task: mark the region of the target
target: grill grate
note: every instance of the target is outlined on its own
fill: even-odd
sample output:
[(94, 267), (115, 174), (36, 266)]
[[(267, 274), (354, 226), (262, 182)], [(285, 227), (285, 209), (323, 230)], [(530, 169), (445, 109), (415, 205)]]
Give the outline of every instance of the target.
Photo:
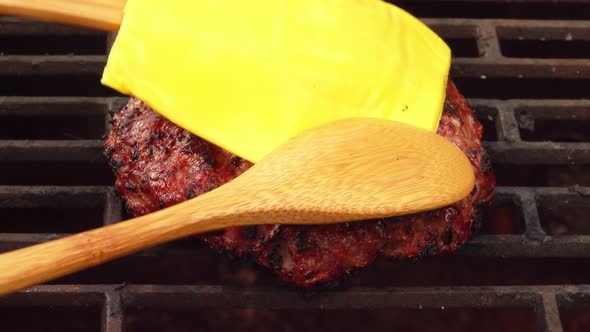
[[(590, 209), (590, 105), (587, 88), (590, 84), (590, 9), (579, 1), (526, 4), (488, 1), (401, 1), (401, 5), (416, 14), (448, 41), (454, 52), (452, 76), (477, 113), (485, 128), (485, 144), (493, 159), (499, 185), (495, 199), (485, 212), (482, 232), (457, 254), (414, 262), (379, 262), (351, 277), (335, 290), (311, 293), (279, 286), (273, 277), (245, 262), (233, 262), (187, 240), (159, 247), (2, 298), (0, 316), (5, 327), (18, 326), (19, 330), (102, 331), (194, 330), (195, 325), (213, 331), (228, 327), (278, 329), (380, 329), (425, 330), (437, 326), (436, 330), (581, 331), (590, 329), (590, 228), (587, 216)], [(0, 25), (0, 125), (0, 251), (11, 250), (124, 219), (121, 203), (112, 188), (113, 176), (102, 158), (101, 136), (108, 128), (108, 112), (122, 106), (126, 99), (100, 86), (99, 80), (111, 36), (92, 31), (13, 18), (2, 17)]]

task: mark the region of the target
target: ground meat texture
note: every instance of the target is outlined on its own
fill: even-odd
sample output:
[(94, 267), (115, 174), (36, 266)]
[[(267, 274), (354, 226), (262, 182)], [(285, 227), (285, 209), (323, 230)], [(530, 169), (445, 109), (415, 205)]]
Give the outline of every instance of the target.
[[(279, 225), (266, 225), (230, 228), (198, 237), (215, 250), (232, 254), (237, 257), (248, 257), (273, 271), (286, 283), (307, 287), (329, 285), (356, 269), (364, 267), (380, 256), (397, 259), (444, 254), (455, 250), (471, 237), (473, 227), (479, 216), (479, 207), (491, 199), (495, 180), (489, 158), (481, 146), (482, 127), (453, 83), (449, 81), (444, 111), (437, 132), (458, 146), (471, 162), (476, 178), (475, 188), (468, 197), (448, 207), (412, 215), (359, 222), (315, 226)], [(250, 163), (180, 128), (156, 113), (140, 100), (132, 97), (126, 106), (114, 114), (112, 128), (105, 142), (105, 154), (116, 175), (116, 187), (131, 214), (138, 216), (188, 200), (230, 181), (249, 168)]]

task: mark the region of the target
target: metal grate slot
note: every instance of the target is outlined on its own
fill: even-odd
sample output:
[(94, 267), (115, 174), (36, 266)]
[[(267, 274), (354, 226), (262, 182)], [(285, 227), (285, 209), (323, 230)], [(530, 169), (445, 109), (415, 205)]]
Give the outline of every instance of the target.
[(365, 330), (376, 331), (429, 331), (434, 327), (439, 331), (490, 331), (537, 331), (536, 314), (529, 308), (496, 308), (492, 309), (444, 308), (438, 309), (379, 309), (375, 310), (347, 309), (316, 310), (312, 309), (286, 309), (282, 310), (262, 309), (209, 309), (191, 310), (183, 309), (171, 310), (143, 309), (131, 308), (127, 310), (124, 325), (126, 331), (188, 331), (194, 331), (195, 326), (208, 332), (236, 330), (253, 331), (271, 330), (294, 331), (324, 331), (328, 332)]
[(479, 53), (477, 45), (475, 38), (444, 38), (449, 47), (451, 48), (452, 54), (455, 57), (478, 57)]
[(0, 115), (0, 140), (5, 139), (25, 139), (48, 140), (70, 140), (93, 139), (100, 139), (105, 131), (103, 114), (88, 115), (78, 114), (62, 116), (58, 115), (24, 116), (19, 115), (9, 116), (4, 116)]
[[(546, 119), (540, 119), (535, 119), (532, 127), (521, 126), (521, 137), (526, 141), (544, 141), (567, 142), (590, 142), (590, 120), (568, 120)], [(523, 118), (518, 118), (519, 124), (526, 122), (521, 122)]]
[(44, 22), (33, 21), (26, 19), (0, 16), (0, 55), (102, 55), (106, 54), (107, 39), (107, 34), (102, 32), (65, 25), (57, 25)]
[(590, 57), (590, 33), (587, 29), (572, 27), (547, 27), (542, 29), (534, 28), (525, 29), (517, 27), (498, 27), (498, 33), (502, 54), (507, 57), (524, 58), (582, 59)]
[(454, 80), (460, 90), (464, 94), (470, 98), (523, 99), (576, 99), (588, 97), (588, 92), (587, 87), (590, 86), (590, 79), (545, 79), (494, 77), (488, 77), (484, 75), (478, 78), (459, 77)]
[(0, 185), (67, 185), (71, 186), (80, 185), (111, 185), (115, 182), (112, 172), (102, 159), (94, 161), (39, 161), (34, 163), (13, 161), (0, 163)]
[(38, 75), (16, 76), (4, 75), (0, 76), (0, 95), (9, 96), (115, 96), (119, 93), (100, 84), (100, 75), (77, 75), (59, 74), (61, 75), (44, 76)]
[(101, 310), (100, 306), (82, 307), (50, 306), (28, 306), (26, 307), (4, 307), (0, 308), (0, 318), (7, 331), (35, 331), (58, 332), (100, 332), (100, 318)]
[(106, 34), (97, 34), (95, 35), (29, 35), (25, 36), (19, 35), (1, 35), (0, 40), (0, 54), (7, 55), (102, 55), (106, 54)]
[(527, 167), (522, 167), (522, 165), (510, 164), (495, 164), (494, 169), (497, 179), (498, 186), (528, 186), (547, 187), (570, 186), (575, 185), (590, 186), (590, 165), (527, 165)]
[(563, 107), (559, 109), (555, 109), (550, 107), (537, 107), (535, 108), (517, 108), (515, 111), (516, 119), (518, 123), (522, 139), (526, 141), (543, 141), (566, 142), (590, 142), (590, 108), (568, 107)]
[(497, 109), (484, 106), (479, 107), (475, 107), (474, 111), (478, 120), (483, 126), (483, 132), (482, 141), (497, 141), (497, 124), (498, 118), (497, 113), (498, 113)]
[[(398, 261), (394, 264), (385, 260), (379, 260), (369, 269), (360, 270), (341, 283), (343, 288), (354, 287), (418, 287), (519, 285), (536, 284), (552, 285), (567, 284), (590, 284), (590, 271), (586, 268), (590, 262), (590, 257), (479, 257), (468, 255), (456, 255), (445, 257), (425, 258), (418, 261)], [(72, 284), (119, 284), (123, 283), (165, 285), (205, 285), (282, 287), (279, 281), (267, 270), (253, 266), (246, 262), (233, 261), (205, 250), (193, 250), (193, 252), (177, 253), (170, 251), (161, 256), (137, 254), (49, 282), (53, 285)], [(160, 273), (163, 271), (175, 271), (172, 273)], [(209, 264), (201, 266), (202, 262)]]
[(590, 197), (580, 197), (576, 195), (569, 196), (555, 197), (552, 196), (539, 198), (539, 217), (544, 230), (552, 236), (579, 235), (590, 235), (590, 223), (587, 222), (587, 218), (590, 214)]
[(560, 41), (552, 40), (517, 40), (501, 39), (500, 43), (503, 55), (508, 57), (523, 58), (577, 58), (581, 59), (590, 57), (590, 41), (586, 41), (564, 40)]
[[(268, 271), (258, 267), (254, 267), (251, 262), (236, 261), (216, 254), (196, 244), (192, 248), (183, 250), (173, 249), (162, 250), (158, 248), (124, 258), (49, 282), (49, 284), (119, 284), (123, 283), (144, 284), (175, 285), (186, 285), (193, 284), (197, 285), (220, 284), (236, 286), (251, 285), (280, 286), (280, 282)], [(161, 271), (175, 271), (172, 273), (161, 273)], [(206, 270), (202, 266), (207, 266)]]
[(107, 114), (108, 104), (93, 102), (85, 98), (67, 98), (62, 97), (44, 98), (4, 97), (0, 102), (0, 140), (69, 140), (100, 139), (105, 132), (106, 128), (105, 118)]
[(74, 233), (98, 227), (103, 224), (103, 214), (105, 207), (105, 198), (103, 192), (89, 190), (63, 191), (56, 188), (51, 189), (46, 187), (41, 190), (22, 189), (21, 191), (5, 186), (0, 188), (0, 215), (5, 216), (0, 224), (0, 233), (46, 233), (51, 234)]
[(497, 18), (540, 19), (554, 19), (583, 20), (590, 19), (590, 10), (586, 3), (576, 3), (565, 1), (558, 2), (556, 1), (546, 1), (514, 2), (486, 0), (478, 1), (442, 0), (426, 0), (422, 1), (408, 0), (386, 0), (403, 8), (417, 16), (427, 18)]
[(482, 223), (481, 234), (524, 234), (525, 227), (519, 200), (513, 195), (501, 195), (496, 195), (490, 205), (483, 208), (482, 215), (483, 220)]
[(590, 330), (590, 296), (587, 294), (560, 294), (557, 298), (559, 306), (559, 311), (564, 332), (581, 332)]
[(429, 27), (445, 40), (451, 49), (453, 57), (480, 57), (476, 36), (477, 34), (475, 26), (464, 25), (460, 26), (455, 26), (440, 24), (431, 24)]
[(565, 307), (560, 308), (559, 312), (563, 326), (563, 332), (584, 332), (590, 330), (590, 304), (588, 304), (583, 306)]
[(37, 208), (33, 209), (27, 208), (6, 208), (0, 209), (0, 213), (3, 217), (4, 222), (0, 223), (0, 232), (7, 233), (74, 233), (98, 227), (102, 225), (103, 213), (102, 207), (88, 207), (84, 208), (74, 207), (70, 208), (66, 207), (57, 207), (53, 208)]
[[(363, 270), (342, 283), (347, 286), (370, 287), (374, 286), (383, 287), (423, 287), (456, 286), (535, 285), (590, 284), (590, 271), (586, 268), (590, 262), (590, 258), (552, 257), (535, 258), (515, 257), (481, 257), (466, 255), (459, 255), (452, 257), (438, 257), (422, 259), (416, 262), (408, 261), (397, 262), (393, 264), (385, 261), (377, 262), (374, 268)], [(389, 278), (382, 278), (385, 274)]]

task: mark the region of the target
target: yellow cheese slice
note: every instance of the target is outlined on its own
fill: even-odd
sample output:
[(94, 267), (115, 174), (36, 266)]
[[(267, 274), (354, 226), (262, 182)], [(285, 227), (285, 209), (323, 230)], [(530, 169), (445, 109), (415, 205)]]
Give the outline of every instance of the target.
[(442, 111), (451, 56), (450, 50), (443, 40), (417, 19), (396, 6), (377, 0), (128, 0), (120, 30), (110, 53), (101, 82), (123, 93), (138, 97), (174, 123), (252, 162), (257, 162), (286, 140), (307, 129), (338, 119), (354, 117), (374, 117), (401, 121), (433, 132), (436, 128)]

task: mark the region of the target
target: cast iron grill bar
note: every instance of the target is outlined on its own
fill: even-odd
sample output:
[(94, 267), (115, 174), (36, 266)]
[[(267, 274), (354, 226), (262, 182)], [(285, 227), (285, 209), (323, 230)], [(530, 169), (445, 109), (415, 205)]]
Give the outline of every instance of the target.
[(556, 297), (554, 293), (550, 291), (542, 291), (542, 305), (537, 305), (537, 314), (539, 317), (537, 318), (540, 323), (539, 327), (542, 331), (551, 332), (562, 332), (563, 330), (559, 315), (559, 309), (557, 304)]
[[(66, 303), (70, 305), (102, 304), (106, 293), (119, 298), (122, 308), (141, 306), (149, 308), (167, 308), (172, 306), (178, 308), (274, 308), (278, 309), (309, 308), (335, 309), (344, 308), (409, 308), (418, 309), (425, 308), (482, 307), (486, 308), (510, 306), (535, 307), (540, 302), (544, 302), (543, 297), (561, 299), (554, 304), (566, 304), (570, 305), (586, 301), (590, 293), (590, 285), (562, 286), (500, 286), (478, 287), (423, 287), (401, 288), (354, 288), (324, 292), (312, 293), (280, 288), (242, 288), (213, 285), (202, 285), (198, 286), (180, 285), (176, 286), (166, 285), (40, 285), (3, 297), (0, 302), (0, 306), (13, 305), (26, 305), (26, 298), (36, 294), (45, 296), (45, 302), (52, 305), (61, 304), (69, 298), (77, 297), (81, 300)], [(49, 295), (64, 294), (53, 301)], [(103, 295), (85, 298), (79, 294)], [(174, 298), (178, 300), (169, 301)]]
[(113, 286), (95, 285), (85, 285), (81, 286), (73, 285), (41, 285), (4, 296), (0, 300), (0, 307), (11, 306), (28, 306), (32, 303), (40, 305), (55, 305), (76, 306), (99, 305), (104, 303), (105, 293), (111, 290)]
[(497, 105), (498, 115), (498, 120), (499, 122), (497, 128), (499, 131), (498, 135), (502, 141), (515, 142), (521, 141), (520, 134), (517, 121), (511, 108), (504, 105)]
[(124, 331), (123, 326), (123, 310), (120, 292), (116, 289), (106, 291), (105, 296), (105, 300), (103, 306), (103, 310), (101, 320), (101, 332), (120, 332)]
[(103, 222), (105, 226), (119, 222), (123, 219), (122, 212), (122, 203), (118, 196), (113, 188), (106, 193), (105, 198), (104, 215)]
[(525, 223), (525, 236), (529, 239), (535, 241), (541, 241), (546, 237), (546, 233), (543, 230), (540, 221), (535, 195), (529, 191), (522, 191), (520, 194), (520, 198), (523, 215)]
[[(123, 331), (124, 310), (131, 307), (178, 308), (218, 308), (237, 307), (260, 308), (406, 308), (479, 307), (486, 308), (520, 306), (536, 310), (539, 329), (543, 331), (562, 331), (558, 307), (589, 302), (590, 287), (585, 285), (563, 287), (553, 286), (464, 287), (348, 289), (305, 296), (299, 292), (285, 289), (239, 288), (215, 285), (190, 286), (148, 285), (121, 286), (115, 285), (71, 284), (67, 285), (43, 285), (0, 299), (0, 305), (27, 306), (27, 302), (50, 305), (99, 305), (103, 308), (101, 322), (102, 331)], [(579, 82), (580, 86), (590, 82), (590, 64), (587, 60), (572, 58), (537, 58), (506, 56), (503, 40), (563, 40), (590, 41), (589, 21), (514, 20), (492, 19), (425, 19), (426, 23), (446, 38), (461, 40), (474, 40), (477, 54), (467, 52), (454, 58), (452, 72), (462, 92), (461, 84), (487, 84), (499, 79), (522, 79), (523, 85), (540, 80), (543, 85), (551, 79)], [(590, 109), (590, 100), (577, 100), (579, 93), (542, 99), (528, 95), (480, 96), (469, 100), (476, 110), (483, 108), (492, 117), (497, 139), (484, 143), (497, 165), (590, 165), (590, 147), (587, 139), (565, 142), (530, 141), (523, 135), (529, 116), (533, 119), (558, 119), (563, 112), (579, 116)], [(524, 219), (524, 232), (517, 235), (481, 235), (473, 239), (458, 255), (497, 257), (590, 257), (590, 235), (550, 236), (543, 228), (539, 209), (548, 204), (577, 200), (587, 207), (590, 194), (590, 184), (575, 185), (518, 187), (507, 183), (498, 187), (496, 191), (501, 200), (512, 202)], [(103, 207), (102, 223), (106, 225), (123, 220), (122, 205), (112, 186), (0, 186), (0, 207), (30, 207), (48, 205), (71, 199), (70, 205), (77, 205), (75, 197), (92, 196), (89, 200)], [(85, 76), (93, 79), (99, 78), (106, 61), (106, 55), (0, 55), (0, 81), (17, 77)], [(89, 140), (0, 140), (0, 162), (79, 161), (101, 161), (102, 140)], [(83, 105), (91, 105), (90, 112), (104, 112), (105, 130), (109, 129), (107, 112), (121, 107), (127, 100), (102, 92), (90, 93), (93, 97), (61, 97), (58, 93), (49, 97), (24, 97), (17, 95), (0, 98), (0, 117), (15, 114), (33, 116), (44, 114), (62, 115), (83, 110)], [(95, 32), (63, 26), (10, 18), (0, 18), (0, 35), (48, 35), (95, 34)], [(0, 233), (0, 251), (51, 240), (68, 234), (38, 234)], [(162, 246), (162, 250), (143, 252), (132, 256), (173, 254), (177, 250)], [(113, 33), (106, 36), (107, 50), (113, 40)]]

